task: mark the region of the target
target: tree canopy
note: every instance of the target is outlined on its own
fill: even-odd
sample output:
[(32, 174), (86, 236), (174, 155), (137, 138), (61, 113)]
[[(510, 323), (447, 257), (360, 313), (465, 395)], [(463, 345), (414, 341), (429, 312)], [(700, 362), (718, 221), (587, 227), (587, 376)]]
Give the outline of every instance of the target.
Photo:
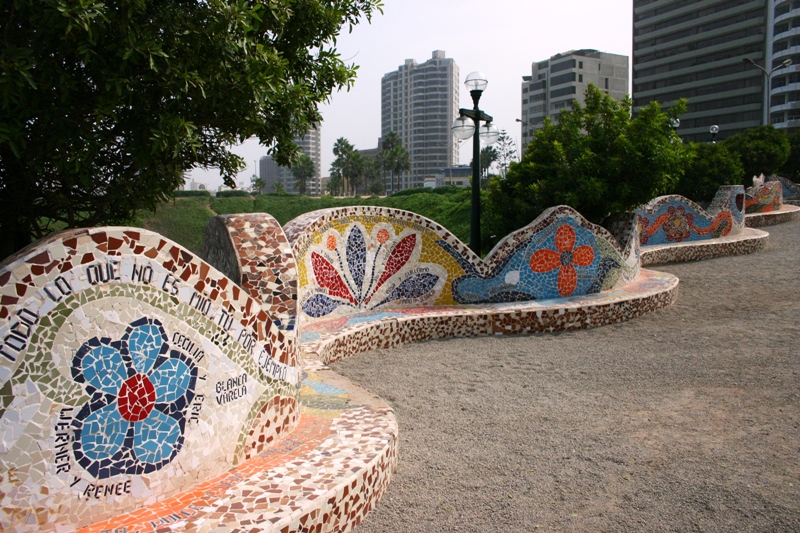
[(791, 152), (791, 144), (784, 132), (776, 129), (771, 125), (767, 125), (749, 129), (728, 138), (723, 142), (727, 149), (739, 155), (744, 171), (740, 181), (746, 188), (752, 185), (752, 177), (762, 174), (768, 176), (777, 172), (787, 161)]
[(381, 9), (381, 0), (213, 0), (83, 0), (77, 3), (60, 0), (11, 0), (0, 3), (3, 45), (0, 54), (0, 229), (6, 237), (0, 257), (53, 229), (127, 222), (138, 208), (153, 208), (181, 184), (184, 171), (197, 166), (219, 168), (228, 186), (245, 163), (227, 147), (254, 136), (270, 150), (278, 164), (290, 165), (298, 151), (292, 140), (322, 121), (317, 105), (327, 100), (334, 90), (352, 85), (357, 67), (345, 64), (335, 49), (336, 36)]
[(611, 215), (631, 210), (657, 196), (668, 192), (676, 186), (685, 166), (686, 150), (668, 122), (685, 111), (685, 101), (680, 101), (665, 113), (656, 101), (641, 109), (636, 117), (631, 117), (632, 105), (630, 97), (618, 102), (592, 85), (586, 90), (584, 106), (573, 100), (570, 110), (562, 112), (557, 123), (546, 121), (543, 129), (537, 130), (520, 163), (511, 163), (505, 179), (495, 178), (490, 182), (489, 218), (493, 226), (490, 232), (502, 236), (529, 223), (548, 207), (564, 204), (572, 206), (592, 222), (601, 223)]

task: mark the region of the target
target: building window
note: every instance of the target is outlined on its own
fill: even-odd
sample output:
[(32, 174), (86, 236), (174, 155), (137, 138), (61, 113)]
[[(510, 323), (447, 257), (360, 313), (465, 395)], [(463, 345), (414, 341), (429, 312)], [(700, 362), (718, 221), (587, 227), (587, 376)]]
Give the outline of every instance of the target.
[(578, 77), (578, 82), (583, 82), (583, 76), (581, 73)]
[(605, 78), (605, 87), (603, 88), (608, 89), (609, 89), (609, 78)]
[(579, 61), (579, 67), (577, 68), (582, 69), (583, 69), (583, 61)]

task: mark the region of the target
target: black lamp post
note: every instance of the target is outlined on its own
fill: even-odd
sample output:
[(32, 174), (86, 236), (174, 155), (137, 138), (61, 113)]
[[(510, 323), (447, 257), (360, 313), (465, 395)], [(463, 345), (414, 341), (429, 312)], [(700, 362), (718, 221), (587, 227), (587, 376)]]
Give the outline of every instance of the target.
[(716, 143), (716, 136), (719, 131), (720, 128), (716, 125), (712, 125), (709, 129), (709, 131), (711, 135), (711, 143), (714, 144)]
[(752, 65), (761, 70), (764, 75), (766, 83), (766, 101), (764, 107), (765, 111), (762, 115), (762, 125), (766, 125), (770, 123), (769, 118), (769, 110), (771, 106), (770, 98), (771, 88), (771, 76), (776, 70), (790, 66), (792, 63), (792, 59), (787, 59), (778, 65), (774, 67), (769, 71), (759, 65), (753, 60), (750, 58), (743, 58), (743, 61)]
[[(470, 92), (474, 105), (472, 110), (461, 108), (458, 117), (451, 128), (455, 137), (461, 140), (473, 137), (473, 157), (471, 207), (470, 248), (476, 255), (480, 255), (481, 245), (480, 216), (480, 181), (481, 167), (480, 163), (481, 139), (487, 145), (493, 144), (497, 139), (499, 135), (498, 129), (491, 124), (493, 118), (479, 109), (479, 100), (488, 83), (485, 76), (479, 72), (472, 72), (466, 77), (465, 85)], [(480, 125), (481, 121), (485, 122), (484, 126)]]

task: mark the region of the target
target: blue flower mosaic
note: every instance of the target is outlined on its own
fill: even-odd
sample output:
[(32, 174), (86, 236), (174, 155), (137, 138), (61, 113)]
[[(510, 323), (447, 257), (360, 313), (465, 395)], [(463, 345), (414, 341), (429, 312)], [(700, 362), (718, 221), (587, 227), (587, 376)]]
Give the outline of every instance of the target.
[(183, 446), (186, 409), (193, 399), (198, 369), (189, 357), (170, 348), (165, 328), (158, 319), (142, 318), (130, 324), (120, 341), (94, 337), (82, 345), (73, 358), (72, 375), (75, 381), (84, 385), (91, 398), (81, 409), (73, 422), (75, 437), (73, 451), (76, 461), (97, 480), (122, 474), (137, 475), (156, 471), (172, 461)]

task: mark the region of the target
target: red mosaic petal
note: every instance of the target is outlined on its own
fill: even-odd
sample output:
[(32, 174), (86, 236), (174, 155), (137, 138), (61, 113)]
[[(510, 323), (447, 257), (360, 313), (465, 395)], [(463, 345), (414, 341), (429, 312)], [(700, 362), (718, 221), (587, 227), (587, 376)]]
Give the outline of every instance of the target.
[(565, 224), (558, 228), (555, 237), (555, 243), (557, 252), (572, 251), (575, 245), (576, 239), (575, 231), (570, 226)]
[(330, 295), (348, 300), (352, 305), (357, 305), (357, 303), (346, 286), (340, 275), (332, 265), (322, 256), (315, 252), (312, 255), (312, 266), (315, 277), (320, 287), (328, 289)]
[(559, 270), (558, 281), (559, 294), (564, 297), (572, 295), (577, 285), (577, 273), (575, 269), (572, 265), (565, 265)]
[(531, 269), (535, 272), (540, 273), (548, 272), (560, 266), (561, 265), (560, 254), (552, 250), (546, 249), (539, 249), (531, 257), (529, 264)]
[(572, 259), (573, 264), (581, 266), (589, 266), (593, 262), (594, 258), (594, 251), (591, 246), (586, 245), (580, 247), (575, 250), (573, 254)]

